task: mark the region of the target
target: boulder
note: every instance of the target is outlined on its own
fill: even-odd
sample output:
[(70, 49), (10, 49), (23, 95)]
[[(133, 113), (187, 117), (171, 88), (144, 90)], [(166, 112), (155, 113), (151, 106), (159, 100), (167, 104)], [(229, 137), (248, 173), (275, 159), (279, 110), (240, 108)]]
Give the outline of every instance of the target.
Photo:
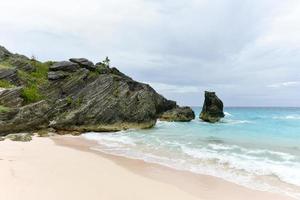
[(195, 114), (193, 110), (189, 107), (178, 107), (167, 111), (162, 114), (159, 119), (162, 121), (167, 121), (184, 122), (188, 122), (194, 119), (195, 118)]
[(79, 64), (80, 66), (85, 68), (91, 71), (95, 71), (96, 70), (96, 66), (93, 64), (94, 63), (85, 58), (72, 58), (68, 60), (74, 63)]
[(62, 62), (58, 62), (54, 63), (51, 67), (50, 65), (49, 71), (63, 71), (72, 72), (77, 71), (80, 67), (79, 65), (73, 62), (65, 61), (60, 61)]
[(32, 140), (31, 134), (27, 133), (17, 133), (15, 134), (10, 134), (5, 137), (7, 139), (11, 139), (9, 140), (15, 141), (28, 142)]
[(204, 121), (212, 123), (218, 122), (219, 120), (225, 116), (223, 110), (223, 102), (219, 99), (215, 93), (216, 92), (211, 92), (205, 91), (205, 98), (203, 106), (202, 111), (200, 114), (200, 119), (202, 119)]

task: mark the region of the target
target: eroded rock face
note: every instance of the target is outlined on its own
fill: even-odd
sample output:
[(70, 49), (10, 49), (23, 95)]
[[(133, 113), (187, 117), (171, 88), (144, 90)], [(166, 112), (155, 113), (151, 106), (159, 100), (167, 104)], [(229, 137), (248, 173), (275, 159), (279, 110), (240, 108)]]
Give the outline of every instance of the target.
[[(95, 66), (89, 61), (85, 59), (70, 59), (72, 62), (67, 61), (57, 62), (51, 65), (46, 73), (43, 81), (39, 80), (45, 84), (36, 86), (44, 100), (33, 103), (18, 101), (18, 106), (9, 103), (9, 97), (21, 98), (21, 89), (27, 85), (22, 85), (14, 91), (7, 91), (5, 95), (0, 95), (0, 99), (10, 108), (10, 112), (0, 113), (0, 135), (6, 135), (13, 132), (34, 131), (51, 127), (60, 132), (72, 131), (78, 133), (89, 131), (116, 131), (131, 128), (150, 128), (154, 126), (158, 117), (163, 113), (174, 108), (178, 107), (175, 101), (168, 100), (156, 92), (153, 88), (146, 84), (135, 81), (121, 72), (117, 69), (99, 64)], [(191, 117), (187, 114), (179, 114), (186, 115), (186, 121)], [(29, 59), (25, 57), (23, 64)], [(19, 55), (15, 58), (22, 59)], [(26, 84), (26, 81), (21, 83)]]
[(202, 119), (204, 121), (214, 123), (218, 121), (225, 116), (223, 112), (223, 102), (216, 96), (215, 92), (211, 92), (205, 91), (205, 98), (203, 106), (202, 111), (200, 114), (200, 119)]
[(195, 118), (195, 114), (193, 110), (189, 107), (178, 107), (167, 111), (162, 114), (159, 119), (163, 121), (167, 121), (182, 122), (188, 122), (194, 119)]
[(8, 133), (20, 132), (25, 131), (30, 131), (39, 129), (43, 129), (48, 127), (49, 119), (52, 113), (53, 108), (48, 104), (46, 100), (41, 101), (17, 108), (13, 108), (8, 112), (4, 113), (0, 113), (0, 119), (2, 118), (2, 120), (0, 120), (0, 136), (2, 135), (6, 135)]

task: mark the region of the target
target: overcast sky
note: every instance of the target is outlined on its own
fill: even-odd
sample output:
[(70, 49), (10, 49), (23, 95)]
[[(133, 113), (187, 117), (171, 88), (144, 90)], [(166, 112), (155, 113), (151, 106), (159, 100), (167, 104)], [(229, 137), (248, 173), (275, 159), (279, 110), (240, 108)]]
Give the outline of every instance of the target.
[(149, 83), (159, 92), (182, 105), (203, 105), (203, 90), (215, 90), (226, 106), (300, 106), (300, 0), (294, 0), (75, 0), (1, 0), (0, 25), (0, 43), (13, 52), (17, 52), (29, 56), (34, 55), (41, 60), (66, 60), (71, 57), (85, 57), (95, 62), (103, 60), (105, 56), (109, 56), (113, 65), (136, 80)]

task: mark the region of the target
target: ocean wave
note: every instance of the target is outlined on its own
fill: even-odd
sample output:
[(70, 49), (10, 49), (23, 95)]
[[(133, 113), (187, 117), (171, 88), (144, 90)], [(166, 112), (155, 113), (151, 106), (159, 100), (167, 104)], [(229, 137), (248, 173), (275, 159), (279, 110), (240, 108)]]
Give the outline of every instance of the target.
[(224, 112), (225, 116), (230, 116), (228, 117), (234, 116), (228, 112)]
[[(212, 136), (202, 138), (201, 141), (185, 140), (178, 139), (179, 135), (175, 135), (176, 139), (171, 135), (166, 134), (162, 137), (155, 134), (141, 134), (139, 132), (125, 131), (123, 132), (98, 134), (100, 133), (88, 133), (83, 135), (85, 138), (98, 141), (99, 147), (93, 147), (94, 150), (135, 159), (143, 160), (146, 162), (159, 164), (179, 170), (189, 171), (194, 173), (203, 174), (214, 176), (254, 189), (287, 193), (291, 196), (300, 198), (300, 191), (298, 195), (292, 190), (282, 189), (275, 184), (300, 187), (300, 157), (289, 153), (260, 148), (252, 148), (228, 143), (218, 137)], [(159, 124), (165, 124), (164, 122)]]
[(221, 119), (220, 122), (221, 123), (232, 125), (237, 124), (254, 123), (252, 121), (246, 120), (242, 120), (228, 119), (224, 118), (226, 119)]
[(300, 115), (287, 115), (285, 116), (276, 116), (272, 117), (273, 119), (282, 120), (300, 120)]
[[(103, 144), (119, 146), (122, 145), (130, 145), (135, 146), (135, 140), (132, 138), (124, 134), (121, 133), (123, 132), (119, 132), (117, 133), (87, 133), (83, 135), (83, 137), (89, 140), (95, 140), (102, 143)], [(122, 133), (126, 133), (125, 131)]]

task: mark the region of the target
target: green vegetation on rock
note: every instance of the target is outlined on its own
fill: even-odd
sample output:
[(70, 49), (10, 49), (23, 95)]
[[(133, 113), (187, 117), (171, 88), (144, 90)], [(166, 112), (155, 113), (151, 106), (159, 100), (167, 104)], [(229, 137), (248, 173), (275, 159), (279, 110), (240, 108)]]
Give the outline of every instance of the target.
[(5, 113), (10, 111), (10, 108), (8, 107), (6, 107), (2, 105), (0, 105), (0, 113)]
[(16, 86), (12, 84), (8, 81), (6, 80), (0, 80), (0, 88), (12, 88)]
[(1, 61), (0, 64), (0, 69), (3, 68), (8, 68), (12, 67), (12, 64), (8, 61), (10, 60), (4, 60), (6, 61)]
[(47, 75), (49, 67), (51, 64), (51, 62), (42, 63), (31, 59), (30, 63), (34, 68), (34, 72), (26, 72), (22, 70), (18, 70), (18, 76), (24, 84), (25, 86), (22, 90), (22, 96), (26, 103), (32, 103), (43, 99), (43, 96), (40, 90), (40, 88), (48, 83)]
[(22, 90), (22, 94), (21, 94), (26, 103), (31, 103), (36, 102), (43, 99), (43, 97), (36, 85), (32, 85), (30, 86), (24, 87)]

